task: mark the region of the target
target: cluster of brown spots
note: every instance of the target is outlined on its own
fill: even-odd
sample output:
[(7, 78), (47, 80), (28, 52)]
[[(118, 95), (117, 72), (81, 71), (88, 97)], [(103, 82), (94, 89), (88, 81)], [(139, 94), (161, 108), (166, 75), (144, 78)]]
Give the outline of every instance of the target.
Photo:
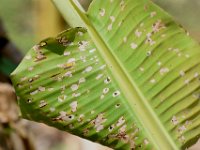
[(63, 68), (64, 69), (69, 69), (73, 67), (74, 67), (75, 63), (75, 61), (70, 61), (72, 62), (68, 62), (60, 65), (59, 67)]
[(83, 129), (83, 135), (86, 136), (87, 136), (90, 130), (88, 128), (84, 128), (86, 129)]
[(129, 139), (129, 136), (125, 133), (127, 132), (120, 132), (116, 134), (112, 134), (108, 136), (109, 138), (116, 139), (120, 140), (126, 143), (128, 143)]
[(147, 33), (146, 37), (147, 37), (145, 42), (146, 44), (149, 43), (150, 45), (151, 46), (155, 44), (156, 43), (152, 38), (153, 35), (161, 30), (166, 28), (165, 24), (160, 20), (159, 20), (153, 24), (152, 27), (152, 32), (148, 33)]
[(33, 48), (36, 54), (34, 62), (42, 61), (43, 60), (47, 58), (43, 53), (41, 50), (42, 47), (47, 45), (47, 43), (46, 42), (43, 42), (39, 43), (40, 44), (34, 46)]
[(78, 47), (80, 51), (85, 51), (87, 47), (89, 44), (89, 42), (87, 41), (81, 41), (79, 42), (78, 43)]
[[(125, 124), (123, 125), (119, 128), (118, 133), (113, 134), (109, 134), (108, 137), (108, 138), (113, 140), (114, 139), (122, 141), (125, 143), (126, 143), (130, 145), (130, 149), (134, 149), (136, 148), (135, 141), (137, 138), (136, 139), (135, 134), (140, 130), (135, 131), (130, 135), (126, 133), (127, 124), (126, 126)], [(109, 132), (112, 132), (113, 130), (116, 126), (117, 125), (111, 125), (109, 128)], [(144, 145), (145, 143), (146, 145), (150, 143), (148, 141), (146, 138), (144, 141)]]
[(83, 122), (85, 115), (84, 114), (80, 114), (77, 120), (79, 123), (83, 123)]
[(120, 5), (121, 11), (123, 11), (125, 9), (126, 5), (124, 0), (121, 0)]
[(61, 37), (62, 36), (56, 38), (56, 39), (58, 42), (59, 43), (63, 45), (63, 46), (67, 46), (72, 42), (70, 41), (65, 37), (66, 36)]
[(154, 34), (151, 33), (149, 33), (145, 36), (147, 36), (147, 38), (145, 42), (147, 45), (147, 43), (151, 45), (150, 46), (154, 45), (156, 42), (152, 39), (152, 35)]
[(39, 108), (42, 108), (46, 106), (47, 104), (48, 103), (44, 100), (42, 100), (41, 102), (40, 100)]
[(185, 125), (180, 126), (178, 127), (178, 131), (181, 135), (186, 129)]
[(28, 82), (30, 83), (35, 81), (39, 79), (40, 77), (40, 75), (36, 74), (34, 77), (30, 78), (29, 78)]
[(110, 16), (111, 23), (108, 25), (107, 30), (110, 31), (112, 30), (113, 24), (115, 21), (115, 17), (114, 16)]
[(62, 78), (61, 73), (57, 73), (57, 74), (52, 75), (50, 78), (56, 81), (62, 81)]
[(54, 121), (68, 121), (66, 122), (73, 120), (74, 119), (74, 115), (70, 114), (65, 113), (67, 112), (61, 111), (59, 116), (55, 118), (51, 119)]
[(96, 128), (96, 132), (98, 132), (104, 129), (103, 123), (107, 121), (108, 120), (104, 118), (104, 114), (102, 113), (100, 113), (95, 119), (90, 122), (93, 126), (94, 125), (95, 130)]
[(157, 33), (158, 32), (162, 29), (165, 29), (166, 27), (164, 23), (160, 20), (159, 20), (152, 25), (153, 33)]
[(177, 125), (178, 123), (177, 117), (175, 116), (173, 116), (171, 120), (171, 121), (173, 125)]
[(119, 118), (116, 125), (118, 127), (124, 124), (125, 122), (125, 120), (123, 116)]

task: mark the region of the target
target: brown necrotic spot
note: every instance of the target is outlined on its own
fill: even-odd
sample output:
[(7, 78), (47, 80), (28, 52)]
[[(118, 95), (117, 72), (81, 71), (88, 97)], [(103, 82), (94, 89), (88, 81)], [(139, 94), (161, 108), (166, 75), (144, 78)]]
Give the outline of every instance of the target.
[(47, 58), (42, 52), (38, 52), (36, 55), (34, 62), (38, 62), (43, 60)]
[(111, 78), (109, 77), (107, 77), (104, 81), (105, 84), (107, 84), (111, 82)]
[(111, 127), (110, 125), (108, 129), (110, 133), (113, 129), (114, 129), (115, 125), (111, 125)]
[(68, 63), (64, 64), (64, 69), (68, 69), (72, 68), (75, 64), (75, 62), (70, 62), (72, 63)]
[(35, 75), (34, 77), (28, 79), (28, 82), (31, 83), (37, 80), (37, 78), (38, 80), (40, 76), (39, 75)]
[(116, 91), (113, 93), (113, 97), (116, 97), (120, 95), (120, 91)]
[(55, 77), (61, 74), (62, 73), (59, 73), (52, 75), (51, 78)]
[(67, 46), (72, 42), (70, 41), (64, 36), (62, 37), (57, 37), (56, 39), (58, 42), (59, 43), (63, 45), (63, 46)]
[(42, 108), (46, 106), (47, 104), (47, 102), (43, 100), (41, 101), (40, 102), (39, 107)]
[(104, 88), (103, 90), (103, 94), (107, 94), (109, 92), (109, 88)]
[(27, 103), (32, 103), (32, 99), (28, 98), (30, 99), (27, 99)]
[(73, 115), (69, 115), (68, 117), (71, 121), (74, 117)]
[(86, 136), (88, 135), (89, 131), (89, 130), (90, 129), (87, 128), (83, 129), (83, 135)]
[(119, 102), (118, 104), (115, 105), (116, 108), (119, 108), (120, 106)]

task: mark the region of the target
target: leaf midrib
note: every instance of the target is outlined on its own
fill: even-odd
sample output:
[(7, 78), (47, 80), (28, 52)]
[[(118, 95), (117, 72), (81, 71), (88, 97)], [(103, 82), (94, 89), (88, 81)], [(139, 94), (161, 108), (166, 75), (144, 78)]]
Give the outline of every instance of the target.
[[(76, 14), (77, 18), (75, 19), (82, 19), (76, 22), (78, 23), (76, 24), (75, 25), (73, 21), (73, 25), (79, 26), (78, 22), (82, 21), (82, 25), (84, 24), (88, 31), (88, 32), (99, 51), (101, 55), (104, 59), (107, 64), (109, 69), (113, 72), (113, 75), (118, 83), (118, 84), (125, 96), (132, 109), (135, 113), (141, 115), (138, 118), (142, 124), (147, 134), (151, 141), (157, 150), (164, 149), (168, 150), (170, 149), (177, 150), (179, 149), (175, 142), (172, 139), (151, 107), (148, 103), (146, 99), (135, 83), (125, 69), (121, 63), (113, 53), (109, 51), (109, 46), (103, 41), (101, 37), (96, 30), (92, 25), (86, 15), (77, 5), (78, 2), (75, 0), (54, 0), (54, 3), (59, 7), (58, 5), (62, 4), (63, 6), (63, 2), (67, 3), (66, 7), (65, 8), (70, 9), (72, 9), (72, 12)], [(64, 7), (62, 10), (60, 10), (62, 14), (65, 14)], [(66, 20), (69, 21), (71, 20)]]

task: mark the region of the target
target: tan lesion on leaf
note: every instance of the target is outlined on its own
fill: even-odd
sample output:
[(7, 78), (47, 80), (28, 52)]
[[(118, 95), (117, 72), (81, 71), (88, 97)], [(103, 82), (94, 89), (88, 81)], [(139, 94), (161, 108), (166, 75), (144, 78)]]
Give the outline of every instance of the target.
[(60, 36), (55, 39), (59, 42), (57, 43), (59, 43), (64, 46), (67, 46), (72, 43), (72, 42), (68, 40), (65, 36)]

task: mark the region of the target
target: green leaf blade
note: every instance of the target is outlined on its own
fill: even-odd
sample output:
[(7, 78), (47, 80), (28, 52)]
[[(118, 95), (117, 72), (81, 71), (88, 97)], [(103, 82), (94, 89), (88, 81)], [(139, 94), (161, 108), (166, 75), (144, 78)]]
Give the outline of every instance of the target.
[[(189, 114), (185, 112), (195, 109), (199, 110), (199, 99), (195, 94), (199, 93), (199, 83), (198, 79), (199, 69), (199, 60), (198, 58), (200, 54), (199, 48), (199, 44), (186, 35), (185, 31), (178, 26), (171, 18), (170, 16), (151, 2), (147, 0), (139, 1), (136, 0), (100, 2), (97, 0), (92, 3), (88, 12), (89, 19), (101, 37), (109, 48), (113, 56), (118, 62), (124, 70), (132, 83), (135, 83), (136, 88), (141, 92), (142, 96), (157, 116), (161, 121), (166, 130), (174, 140), (176, 144), (183, 147), (189, 147), (190, 140), (194, 142), (198, 139), (200, 132), (194, 134), (187, 123), (192, 122), (198, 126), (199, 117), (199, 113)], [(171, 131), (169, 126), (172, 126), (173, 117), (177, 118), (177, 121), (181, 120), (181, 117), (185, 117), (185, 121), (175, 124), (175, 129)], [(185, 138), (184, 132), (191, 132), (191, 137)], [(102, 15), (102, 10), (104, 11), (104, 15)], [(194, 104), (197, 104), (196, 108)]]
[[(12, 74), (12, 81), (15, 87), (23, 117), (32, 120), (45, 123), (60, 129), (91, 140), (95, 142), (99, 142), (110, 147), (117, 149), (127, 149), (139, 147), (141, 146), (148, 149), (152, 149), (152, 145), (146, 136), (145, 131), (127, 103), (126, 99), (98, 51), (96, 47), (89, 37), (88, 33), (76, 32), (74, 41), (67, 45), (64, 43), (56, 43), (57, 38), (52, 38), (53, 47), (60, 47), (58, 44), (65, 45), (65, 49), (62, 55), (55, 53), (49, 48), (48, 43), (41, 46), (41, 42), (29, 51), (20, 65)], [(74, 29), (70, 29), (61, 35), (67, 37)]]

